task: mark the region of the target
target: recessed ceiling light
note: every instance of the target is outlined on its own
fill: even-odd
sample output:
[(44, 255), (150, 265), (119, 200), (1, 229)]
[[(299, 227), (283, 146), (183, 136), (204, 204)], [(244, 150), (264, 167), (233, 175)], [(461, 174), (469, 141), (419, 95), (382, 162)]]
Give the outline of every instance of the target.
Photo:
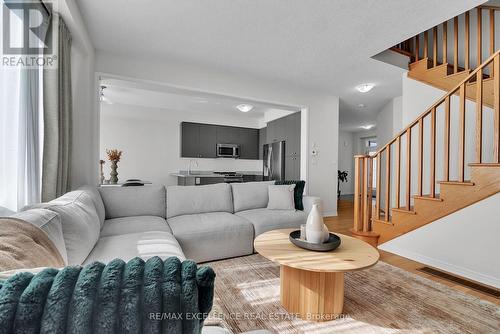
[(363, 126), (360, 127), (366, 130), (372, 129), (374, 126), (375, 125), (365, 125)]
[(367, 106), (365, 104), (361, 103), (359, 105), (358, 103), (358, 108), (364, 108)]
[(359, 92), (364, 93), (369, 92), (375, 85), (372, 83), (364, 83), (355, 87)]
[(245, 113), (251, 111), (254, 107), (253, 105), (247, 104), (241, 104), (235, 107), (240, 111)]

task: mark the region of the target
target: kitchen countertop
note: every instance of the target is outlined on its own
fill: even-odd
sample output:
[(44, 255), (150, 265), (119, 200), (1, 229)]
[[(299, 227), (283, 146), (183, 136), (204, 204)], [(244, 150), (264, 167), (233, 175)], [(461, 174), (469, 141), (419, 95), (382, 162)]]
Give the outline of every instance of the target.
[[(171, 176), (187, 178), (190, 177), (201, 177), (205, 178), (216, 177), (222, 178), (225, 176), (218, 174), (216, 174), (212, 171), (194, 171), (190, 174), (189, 175), (187, 171), (180, 171), (178, 172), (170, 173)], [(236, 173), (244, 175), (261, 175), (264, 173), (261, 171), (236, 171)]]

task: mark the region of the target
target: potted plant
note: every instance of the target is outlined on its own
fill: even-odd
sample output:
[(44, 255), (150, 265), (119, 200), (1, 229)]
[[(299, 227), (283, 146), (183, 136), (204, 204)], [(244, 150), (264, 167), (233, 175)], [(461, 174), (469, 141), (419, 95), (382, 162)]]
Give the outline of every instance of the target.
[(338, 170), (338, 196), (339, 198), (341, 194), (340, 185), (341, 181), (343, 183), (348, 181), (348, 172), (346, 171), (342, 171)]

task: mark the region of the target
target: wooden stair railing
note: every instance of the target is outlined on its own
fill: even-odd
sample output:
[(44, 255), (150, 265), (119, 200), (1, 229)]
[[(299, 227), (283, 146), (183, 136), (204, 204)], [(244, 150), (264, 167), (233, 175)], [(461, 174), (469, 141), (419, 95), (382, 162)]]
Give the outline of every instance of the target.
[[(471, 63), (471, 55), (475, 53), (477, 61), (477, 67), (483, 62), (483, 48), (487, 49), (490, 57), (496, 50), (495, 41), (495, 30), (497, 22), (495, 22), (495, 12), (500, 11), (500, 7), (483, 5), (473, 9), (464, 13), (463, 24), (463, 36), (459, 36), (459, 16), (454, 17), (450, 29), (452, 33), (448, 31), (448, 21), (434, 27), (404, 41), (389, 49), (410, 57), (410, 63), (425, 59), (429, 64), (429, 68), (437, 67), (441, 65), (448, 64), (450, 72), (455, 73), (464, 71), (469, 72), (475, 68)], [(476, 42), (472, 51), (471, 38), (471, 22), (470, 18), (473, 11), (476, 17)], [(483, 21), (487, 21), (488, 31), (488, 40), (484, 40), (483, 35)], [(452, 38), (453, 49), (448, 51), (448, 38)], [(459, 64), (459, 58), (463, 58), (463, 63)], [(441, 54), (440, 60), (438, 56), (438, 50)], [(452, 51), (452, 58), (449, 56)], [(485, 11), (489, 14), (484, 15)]]
[[(439, 129), (443, 134), (443, 167), (441, 183), (469, 185), (465, 177), (466, 159), (466, 107), (467, 91), (474, 87), (476, 96), (474, 133), (473, 140), (475, 154), (472, 163), (500, 166), (500, 51), (497, 51), (471, 73), (461, 82), (430, 107), (414, 121), (372, 156), (356, 155), (355, 165), (354, 225), (352, 231), (355, 236), (377, 246), (379, 235), (372, 230), (373, 222), (380, 222), (397, 225), (397, 221), (392, 221), (393, 213), (415, 214), (412, 207), (412, 198), (440, 201), (436, 190), (436, 174), (437, 124), (436, 120), (438, 111), (444, 112), (442, 125)], [(492, 160), (483, 160), (483, 146), (485, 130), (483, 128), (483, 99), (485, 91), (484, 69), (488, 67), (493, 67), (491, 94), (493, 94), (493, 131), (489, 135), (493, 136), (493, 149)], [(453, 128), (450, 124), (451, 116), (458, 116), (458, 127), (453, 135), (457, 139), (451, 142)], [(458, 156), (453, 161), (450, 152), (451, 145), (458, 145)], [(456, 179), (450, 179), (451, 161), (458, 170)], [(458, 101), (458, 115), (452, 114), (451, 104)], [(428, 188), (424, 184), (424, 169), (428, 171)], [(412, 157), (412, 148), (414, 144), (418, 145), (417, 155)], [(412, 185), (414, 173), (417, 173), (417, 185)], [(403, 171), (405, 176), (403, 181), (404, 193), (401, 189)], [(411, 169), (413, 161), (418, 166), (415, 170)], [(428, 149), (428, 155), (424, 156), (424, 149)], [(405, 158), (402, 162), (402, 150), (405, 154)], [(415, 144), (414, 137), (419, 137)], [(412, 186), (417, 190), (412, 193)], [(472, 80), (475, 84), (471, 87)], [(372, 200), (375, 193), (375, 201)]]

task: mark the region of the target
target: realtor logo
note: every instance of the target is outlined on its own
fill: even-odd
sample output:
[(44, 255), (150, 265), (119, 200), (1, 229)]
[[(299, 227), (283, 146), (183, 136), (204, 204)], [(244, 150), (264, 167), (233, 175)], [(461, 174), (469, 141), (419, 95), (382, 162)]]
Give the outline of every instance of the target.
[(54, 38), (49, 30), (54, 28), (50, 23), (52, 10), (52, 3), (30, 0), (4, 0), (2, 8), (2, 28), (3, 32), (2, 37), (2, 65), (11, 67), (14, 66), (33, 67), (40, 66), (53, 66), (56, 58), (53, 54), (53, 42)]

